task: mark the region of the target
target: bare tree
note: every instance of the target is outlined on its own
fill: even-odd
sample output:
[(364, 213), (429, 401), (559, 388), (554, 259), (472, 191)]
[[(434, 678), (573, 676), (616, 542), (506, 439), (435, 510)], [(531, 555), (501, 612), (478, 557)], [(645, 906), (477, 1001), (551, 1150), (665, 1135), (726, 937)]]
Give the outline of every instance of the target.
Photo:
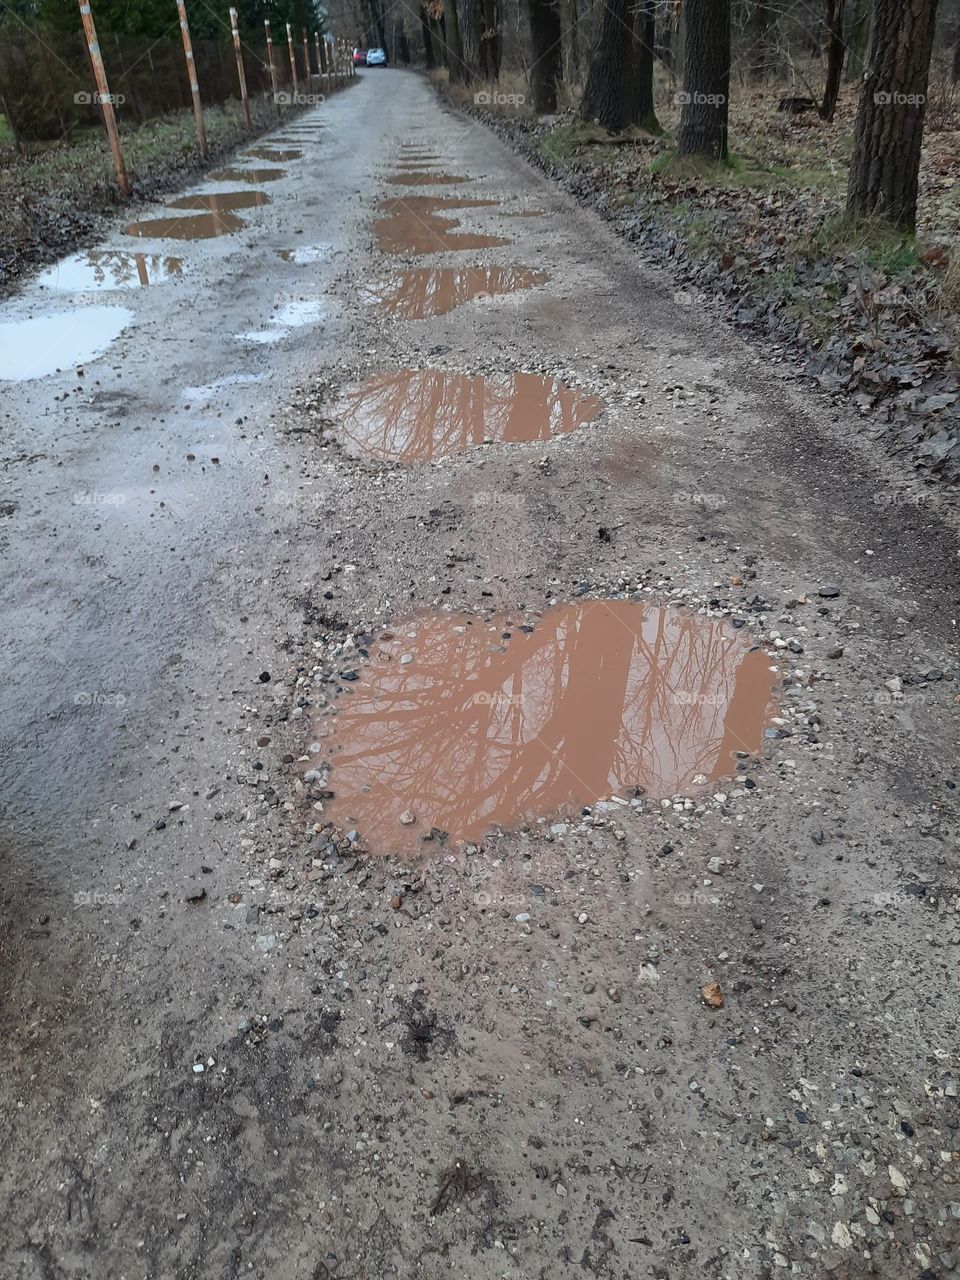
[(937, 4), (937, 0), (874, 0), (867, 61), (860, 95), (848, 189), (847, 217), (876, 216), (911, 231), (915, 226), (922, 137)]
[(826, 44), (827, 66), (825, 87), (819, 113), (822, 119), (829, 121), (833, 120), (840, 89), (845, 51), (843, 31), (845, 0), (827, 0), (825, 43)]
[(581, 114), (584, 119), (596, 121), (614, 134), (634, 124), (657, 127), (653, 98), (653, 51), (655, 11), (654, 0), (642, 0), (637, 6), (630, 0), (607, 0), (602, 9), (595, 47), (581, 105)]
[(559, 86), (562, 80), (562, 28), (558, 0), (526, 0), (531, 34), (533, 59), (529, 71), (529, 76), (534, 109), (542, 115), (557, 111)]
[(683, 156), (703, 155), (719, 161), (726, 158), (728, 151), (727, 135), (730, 70), (730, 0), (684, 0), (682, 13), (685, 56), (681, 117), (678, 139), (678, 155)]

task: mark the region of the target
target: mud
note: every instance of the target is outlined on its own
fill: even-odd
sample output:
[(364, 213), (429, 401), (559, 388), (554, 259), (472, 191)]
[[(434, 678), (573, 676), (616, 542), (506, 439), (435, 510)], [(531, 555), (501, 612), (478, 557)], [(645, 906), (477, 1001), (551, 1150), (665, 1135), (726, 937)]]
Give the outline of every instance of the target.
[(194, 210), (205, 210), (217, 214), (267, 205), (271, 202), (270, 197), (263, 192), (255, 191), (239, 191), (237, 192), (192, 194), (169, 201), (168, 207), (177, 209)]
[(381, 313), (405, 320), (418, 320), (449, 313), (453, 309), (475, 299), (513, 294), (546, 283), (548, 274), (524, 267), (471, 267), (467, 268), (427, 268), (408, 271), (380, 284), (366, 287), (364, 297)]
[(294, 149), (280, 149), (266, 146), (251, 149), (242, 153), (242, 156), (272, 162), (288, 162), (301, 159), (303, 155), (302, 151)]
[(286, 176), (286, 170), (278, 168), (266, 169), (232, 167), (213, 172), (209, 176), (210, 181), (223, 182), (244, 182), (252, 184), (259, 184), (278, 180)]
[(331, 766), (328, 784), (335, 797), (325, 816), (345, 829), (354, 829), (374, 854), (442, 850), (430, 831), (442, 831), (452, 843), (480, 842), (491, 825), (509, 830), (547, 817), (563, 818), (610, 795), (645, 794), (657, 799), (694, 792), (733, 774), (761, 749), (777, 676), (767, 656), (723, 623), (623, 600), (584, 602), (556, 607), (525, 631), (505, 616), (486, 623), (462, 614), (425, 615), (384, 632), (372, 642), (358, 681), (338, 699), (331, 735), (317, 759)]
[(343, 397), (336, 428), (349, 451), (379, 460), (407, 463), (433, 460), (487, 443), (525, 443), (546, 440), (556, 435), (569, 433), (594, 420), (604, 407), (601, 401), (555, 380), (528, 373), (520, 373), (479, 377), (433, 369), (409, 369), (374, 377)]
[(244, 228), (247, 224), (233, 213), (225, 212), (155, 218), (130, 224), (124, 230), (124, 234), (140, 238), (170, 238), (184, 240), (205, 240), (231, 234)]
[(464, 175), (456, 175), (415, 170), (403, 173), (397, 173), (385, 179), (392, 185), (408, 186), (451, 185), (463, 185), (475, 179)]
[(391, 198), (380, 203), (377, 208), (385, 215), (372, 224), (381, 252), (398, 255), (403, 254), (420, 255), (437, 252), (489, 248), (508, 244), (508, 240), (491, 235), (456, 231), (460, 220), (443, 215), (443, 210), (480, 208), (498, 204), (496, 200), (447, 197), (412, 196)]

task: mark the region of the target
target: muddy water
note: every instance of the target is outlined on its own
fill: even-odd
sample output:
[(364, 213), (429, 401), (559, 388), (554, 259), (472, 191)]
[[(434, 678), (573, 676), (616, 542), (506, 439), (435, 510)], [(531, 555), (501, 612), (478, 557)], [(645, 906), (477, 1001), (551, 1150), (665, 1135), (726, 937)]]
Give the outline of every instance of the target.
[(206, 210), (216, 213), (227, 212), (270, 204), (272, 199), (261, 191), (237, 191), (222, 193), (202, 193), (184, 196), (168, 202), (170, 208), (193, 210)]
[(595, 419), (603, 408), (602, 401), (551, 379), (524, 373), (487, 378), (431, 369), (410, 369), (371, 378), (343, 399), (339, 429), (348, 450), (378, 459), (408, 463), (434, 459), (460, 452), (487, 441), (515, 443), (545, 440), (554, 435), (568, 433)]
[(172, 238), (184, 240), (196, 240), (207, 239), (229, 234), (244, 228), (247, 224), (234, 214), (226, 212), (176, 216), (148, 220), (131, 224), (125, 228), (124, 234), (141, 238)]
[(278, 149), (265, 146), (251, 149), (243, 153), (244, 157), (248, 157), (271, 162), (288, 162), (302, 158), (302, 151), (294, 149)]
[(181, 258), (123, 251), (93, 250), (72, 255), (44, 271), (37, 278), (37, 284), (43, 287), (72, 291), (129, 289), (143, 287), (181, 277), (183, 262)]
[(499, 203), (494, 200), (471, 199), (451, 197), (409, 196), (391, 198), (381, 202), (377, 207), (385, 216), (375, 221), (373, 227), (380, 249), (385, 253), (418, 255), (436, 252), (496, 247), (509, 243), (505, 238), (457, 231), (458, 219), (442, 215), (445, 210), (487, 207)]
[(51, 315), (12, 321), (0, 324), (0, 381), (28, 381), (88, 363), (103, 354), (133, 320), (133, 312), (123, 306), (89, 306)]
[(433, 173), (416, 170), (394, 174), (385, 180), (392, 185), (413, 186), (442, 185), (459, 185), (473, 181), (473, 178), (463, 175), (454, 175), (442, 173)]
[[(416, 852), (433, 827), (448, 833), (452, 841), (480, 841), (491, 825), (511, 829), (529, 820), (576, 814), (583, 805), (639, 786), (655, 799), (688, 793), (735, 772), (736, 751), (759, 754), (776, 678), (769, 658), (720, 622), (630, 601), (588, 601), (554, 607), (527, 633), (501, 618), (490, 623), (455, 614), (423, 615), (372, 642), (356, 682), (339, 698), (337, 714), (314, 762), (332, 766), (328, 785), (335, 797), (324, 815), (343, 828), (356, 828), (373, 853)], [(413, 813), (414, 824), (400, 823), (400, 815)]]
[(471, 267), (462, 269), (454, 268), (420, 269), (408, 271), (381, 285), (368, 287), (367, 297), (381, 312), (404, 319), (422, 319), (447, 313), (456, 307), (474, 299), (508, 294), (544, 284), (549, 275), (524, 267)]
[(228, 168), (214, 172), (209, 175), (210, 180), (221, 182), (242, 182), (257, 184), (277, 180), (286, 176), (286, 171), (278, 168), (270, 169), (252, 169)]

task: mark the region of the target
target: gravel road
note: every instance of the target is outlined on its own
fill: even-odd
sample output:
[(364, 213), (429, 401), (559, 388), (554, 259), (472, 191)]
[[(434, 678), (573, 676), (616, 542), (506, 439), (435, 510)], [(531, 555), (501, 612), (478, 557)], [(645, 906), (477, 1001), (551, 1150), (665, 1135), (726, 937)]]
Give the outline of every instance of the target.
[[(200, 239), (132, 238), (119, 221), (96, 257), (37, 278), (4, 305), (0, 458), (0, 1141), (0, 1276), (26, 1280), (414, 1277), (938, 1277), (960, 1275), (958, 704), (957, 504), (861, 444), (862, 423), (802, 389), (789, 363), (720, 324), (476, 121), (445, 109), (422, 77), (385, 69), (258, 142), (298, 157), (235, 157), (232, 177), (182, 194), (262, 190), (271, 202), (223, 213), (175, 211), (238, 229)], [(741, 631), (776, 667), (777, 703), (729, 776), (661, 795), (655, 786), (523, 820), (477, 841), (397, 839), (395, 856), (332, 817), (316, 739), (363, 690), (384, 638), (469, 614), (537, 639), (570, 604), (641, 603), (679, 637), (709, 626)], [(519, 435), (494, 406), (534, 374), (561, 399), (552, 434)], [(487, 397), (469, 432), (438, 447), (423, 426), (451, 388)], [(585, 701), (566, 724), (567, 740), (596, 735), (600, 712)], [(404, 422), (402, 438), (379, 436), (372, 387)], [(484, 268), (468, 277), (419, 276), (441, 267)], [(246, 170), (280, 166), (283, 176), (250, 184)]]

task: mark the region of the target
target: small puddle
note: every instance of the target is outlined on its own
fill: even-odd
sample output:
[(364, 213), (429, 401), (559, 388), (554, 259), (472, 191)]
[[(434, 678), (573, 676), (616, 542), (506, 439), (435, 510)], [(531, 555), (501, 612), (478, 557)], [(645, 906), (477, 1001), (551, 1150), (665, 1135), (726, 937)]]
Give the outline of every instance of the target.
[(393, 185), (412, 186), (447, 185), (459, 185), (474, 181), (473, 178), (463, 175), (454, 175), (442, 173), (433, 173), (417, 170), (412, 170), (408, 172), (395, 174), (387, 178), (387, 182)]
[(267, 328), (256, 331), (248, 331), (235, 335), (237, 340), (262, 345), (268, 345), (281, 341), (289, 329), (320, 323), (326, 313), (326, 306), (323, 301), (311, 299), (291, 301), (279, 307), (270, 318)]
[(104, 354), (134, 318), (133, 312), (122, 306), (92, 306), (56, 314), (0, 324), (0, 380), (20, 382), (39, 378), (86, 364)]
[(568, 433), (595, 419), (604, 407), (601, 400), (555, 380), (524, 372), (487, 378), (431, 369), (409, 369), (372, 378), (345, 396), (341, 406), (340, 429), (348, 449), (376, 459), (403, 462), (427, 461), (463, 451), (486, 441), (513, 443), (543, 441), (555, 435)]
[(277, 149), (265, 146), (251, 149), (243, 153), (244, 156), (271, 162), (288, 162), (302, 158), (302, 151), (294, 149)]
[(586, 601), (554, 607), (526, 632), (504, 618), (486, 622), (463, 614), (423, 614), (372, 641), (356, 678), (341, 694), (331, 728), (313, 765), (330, 764), (329, 788), (335, 795), (324, 816), (345, 829), (356, 828), (374, 853), (423, 851), (422, 837), (437, 828), (456, 842), (481, 840), (490, 827), (514, 828), (533, 819), (576, 815), (582, 806), (637, 787), (656, 799), (691, 793), (735, 772), (736, 751), (759, 755), (777, 678), (769, 657), (723, 622), (631, 601)]
[(454, 308), (474, 299), (510, 294), (544, 284), (548, 278), (547, 273), (523, 267), (471, 267), (461, 268), (416, 269), (402, 273), (394, 279), (378, 286), (367, 286), (367, 297), (381, 312), (404, 319), (421, 319), (446, 314)]
[(185, 240), (202, 240), (230, 234), (246, 227), (246, 223), (234, 214), (228, 212), (175, 216), (147, 220), (128, 225), (123, 234), (141, 238), (171, 238)]
[(441, 215), (444, 210), (488, 207), (498, 204), (496, 200), (473, 199), (453, 197), (410, 196), (390, 198), (379, 203), (378, 209), (386, 215), (375, 221), (373, 227), (381, 251), (392, 254), (423, 254), (446, 251), (476, 249), (501, 246), (510, 243), (506, 239), (489, 235), (456, 231), (459, 220)]
[(283, 261), (290, 262), (300, 265), (324, 261), (331, 256), (333, 249), (332, 244), (298, 246), (292, 249), (279, 249), (275, 251)]
[(261, 191), (237, 191), (222, 193), (201, 193), (184, 196), (168, 202), (170, 208), (190, 210), (205, 210), (215, 213), (227, 212), (266, 205), (272, 202), (270, 197)]
[(258, 184), (277, 180), (286, 176), (286, 171), (282, 169), (252, 169), (228, 168), (211, 173), (208, 178), (212, 181), (225, 182), (243, 182), (253, 184)]
[(43, 287), (70, 291), (93, 290), (99, 291), (138, 288), (181, 277), (184, 262), (180, 258), (123, 251), (91, 250), (69, 256), (43, 272), (37, 278), (37, 284)]

